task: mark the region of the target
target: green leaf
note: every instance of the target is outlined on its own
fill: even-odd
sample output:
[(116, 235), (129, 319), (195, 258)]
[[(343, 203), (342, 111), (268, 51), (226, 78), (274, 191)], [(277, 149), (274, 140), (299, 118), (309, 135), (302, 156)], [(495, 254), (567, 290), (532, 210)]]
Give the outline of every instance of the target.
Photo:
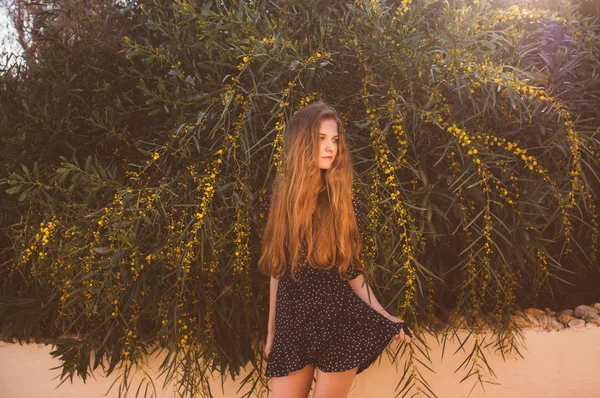
[(23, 185), (16, 185), (10, 188), (5, 190), (6, 193), (11, 194), (15, 194), (19, 192), (22, 186)]
[(115, 251), (114, 249), (105, 247), (93, 247), (93, 250), (98, 253), (104, 255), (112, 253)]

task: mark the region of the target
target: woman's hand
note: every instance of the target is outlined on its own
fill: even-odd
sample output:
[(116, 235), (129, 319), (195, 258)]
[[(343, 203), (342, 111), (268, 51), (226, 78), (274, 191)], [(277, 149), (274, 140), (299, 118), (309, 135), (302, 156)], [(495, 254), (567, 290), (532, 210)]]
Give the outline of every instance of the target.
[(274, 338), (274, 334), (273, 332), (269, 332), (267, 336), (267, 337), (264, 350), (264, 354), (268, 359), (268, 356), (271, 351), (273, 344)]
[[(399, 333), (394, 335), (392, 339), (396, 341), (402, 341), (406, 343), (410, 343), (411, 339), (411, 337), (406, 334), (402, 328)], [(401, 319), (397, 318), (398, 317), (391, 316), (389, 319), (396, 323), (403, 322)], [(409, 328), (410, 333), (414, 335), (413, 331)]]

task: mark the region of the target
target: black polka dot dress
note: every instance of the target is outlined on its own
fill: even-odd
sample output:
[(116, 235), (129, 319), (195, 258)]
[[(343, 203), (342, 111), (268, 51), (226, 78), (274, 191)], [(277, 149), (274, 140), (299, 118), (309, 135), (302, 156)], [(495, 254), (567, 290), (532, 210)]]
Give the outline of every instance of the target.
[[(348, 283), (340, 277), (336, 268), (325, 270), (305, 264), (297, 271), (294, 281), (287, 272), (279, 279), (276, 297), (274, 343), (267, 358), (266, 377), (280, 377), (311, 364), (325, 372), (341, 372), (357, 367), (360, 373), (371, 365), (383, 351), (394, 335), (400, 332), (402, 323), (393, 322), (380, 314), (356, 295)], [(344, 276), (351, 280), (361, 274), (360, 270), (351, 267)], [(357, 197), (353, 195), (353, 202), (358, 221), (361, 219), (360, 208)], [(270, 200), (270, 194), (265, 199)]]

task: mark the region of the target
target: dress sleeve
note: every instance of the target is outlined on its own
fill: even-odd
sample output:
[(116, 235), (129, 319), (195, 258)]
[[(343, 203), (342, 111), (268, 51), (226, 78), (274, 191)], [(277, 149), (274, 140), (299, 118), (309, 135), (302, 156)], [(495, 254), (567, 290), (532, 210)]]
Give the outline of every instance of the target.
[(352, 265), (351, 265), (346, 272), (345, 275), (348, 280), (352, 280), (359, 276), (364, 274), (362, 271), (356, 268)]
[[(363, 216), (364, 214), (364, 206), (362, 201), (357, 193), (353, 191), (352, 196), (352, 203), (358, 226), (359, 232), (362, 235), (362, 229), (364, 226)], [(363, 270), (361, 268), (358, 264), (351, 263), (346, 271), (345, 276), (350, 280), (364, 274)]]
[(363, 219), (364, 213), (364, 204), (360, 197), (357, 193), (353, 191), (352, 194), (352, 201), (353, 207), (357, 222), (359, 231), (362, 235), (362, 230), (364, 227), (364, 223)]

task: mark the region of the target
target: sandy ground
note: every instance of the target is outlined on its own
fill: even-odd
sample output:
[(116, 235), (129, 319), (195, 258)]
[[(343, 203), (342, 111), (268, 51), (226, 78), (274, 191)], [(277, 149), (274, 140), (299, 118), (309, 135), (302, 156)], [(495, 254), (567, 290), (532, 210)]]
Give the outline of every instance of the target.
[[(496, 376), (497, 385), (484, 384), (485, 391), (472, 379), (459, 383), (466, 374), (464, 368), (454, 373), (473, 346), (473, 340), (468, 341), (461, 350), (459, 340), (446, 342), (442, 360), (442, 345), (432, 336), (427, 336), (426, 341), (431, 349), (431, 366), (435, 374), (421, 366), (419, 368), (432, 389), (440, 398), (468, 397), (520, 397), (571, 398), (600, 397), (600, 328), (588, 329), (571, 329), (558, 332), (524, 331), (527, 347), (521, 351), (525, 359), (512, 355), (504, 360), (500, 354), (494, 353), (491, 347), (486, 350), (486, 357)], [(17, 398), (42, 397), (46, 398), (99, 397), (118, 397), (117, 386), (105, 395), (117, 376), (105, 377), (97, 375), (85, 384), (79, 379), (74, 379), (72, 384), (68, 382), (57, 388), (60, 370), (54, 368), (60, 363), (50, 357), (51, 346), (32, 344), (24, 345), (0, 343), (0, 398)], [(403, 368), (402, 361), (391, 364), (388, 353), (384, 353), (376, 363), (356, 377), (349, 397), (394, 397), (394, 389), (401, 377)], [(161, 358), (150, 358), (147, 369), (149, 377), (153, 379), (160, 397), (173, 397), (171, 385), (161, 390), (162, 382), (156, 373)], [(238, 397), (243, 394), (237, 392), (241, 378), (234, 381), (228, 380), (221, 391), (220, 381), (213, 383), (214, 397)], [(143, 375), (139, 373), (133, 382), (133, 391), (126, 395), (133, 397)], [(389, 351), (398, 343), (391, 343)], [(464, 338), (467, 334), (461, 333), (459, 337)]]

